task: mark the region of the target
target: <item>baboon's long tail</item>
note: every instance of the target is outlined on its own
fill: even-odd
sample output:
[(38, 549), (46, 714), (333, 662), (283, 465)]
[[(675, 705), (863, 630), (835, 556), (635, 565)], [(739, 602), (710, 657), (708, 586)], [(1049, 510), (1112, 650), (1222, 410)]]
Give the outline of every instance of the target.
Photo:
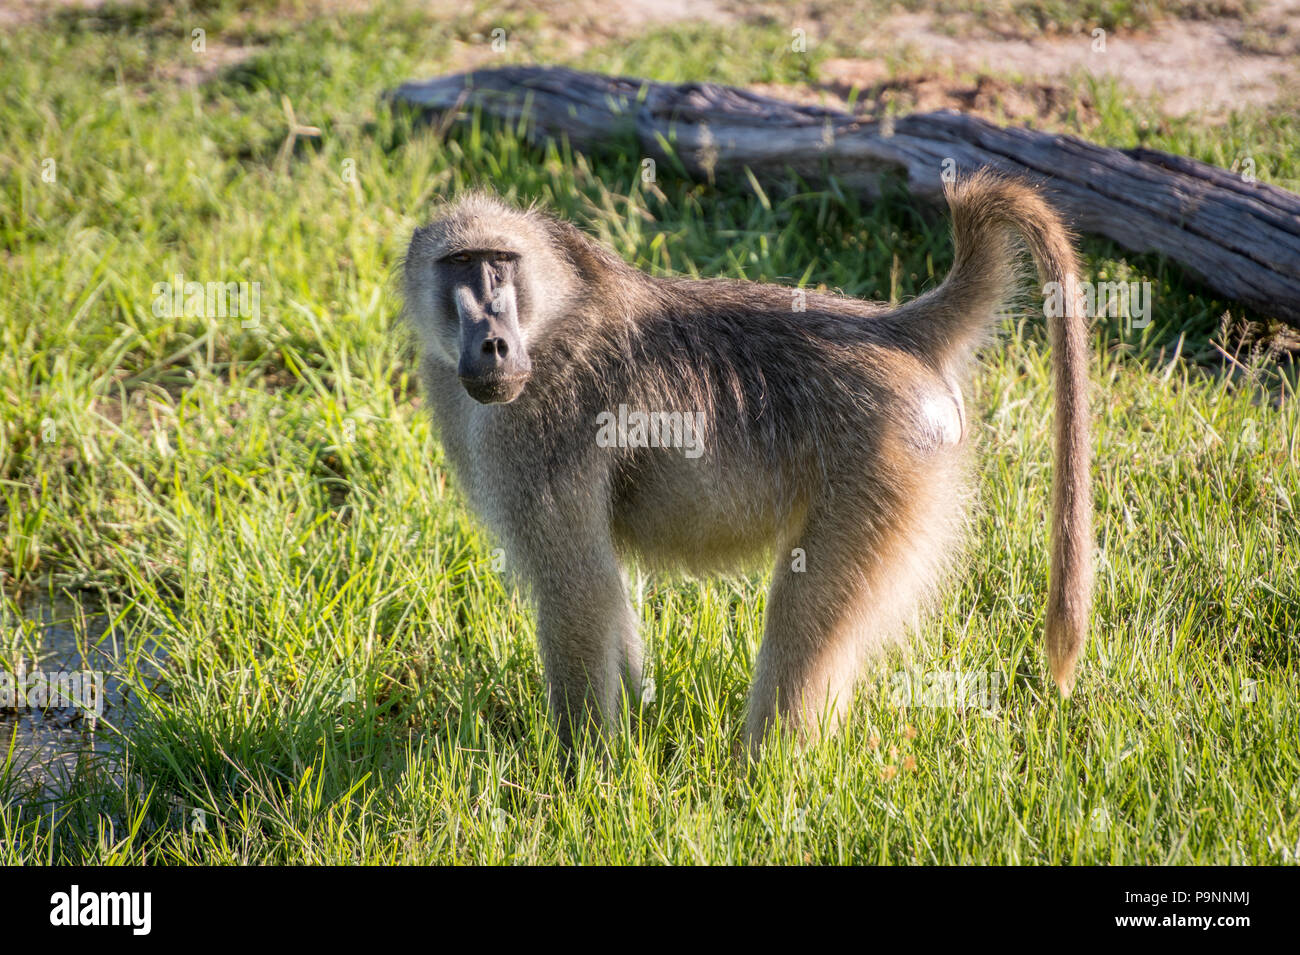
[[(902, 332), (944, 364), (975, 347), (989, 331), (993, 314), (1011, 293), (1015, 279), (1015, 234), (1019, 233), (1031, 251), (1043, 283), (1054, 283), (1063, 308), (1048, 310), (1055, 397), (1055, 450), (1050, 569), (1045, 638), (1049, 666), (1062, 694), (1068, 697), (1075, 682), (1075, 663), (1085, 641), (1092, 594), (1092, 507), (1089, 436), (1087, 322), (1079, 287), (1079, 268), (1071, 237), (1058, 215), (1030, 185), (983, 171), (945, 189), (951, 211), (955, 250), (954, 266), (939, 288), (897, 311), (900, 319), (912, 318)], [(918, 307), (914, 316), (902, 315), (913, 305)]]

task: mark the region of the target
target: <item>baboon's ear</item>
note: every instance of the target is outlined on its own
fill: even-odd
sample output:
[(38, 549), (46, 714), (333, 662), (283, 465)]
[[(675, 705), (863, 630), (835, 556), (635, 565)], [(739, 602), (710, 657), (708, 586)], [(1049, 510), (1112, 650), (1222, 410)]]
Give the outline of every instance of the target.
[(410, 250), (420, 249), (428, 245), (432, 229), (431, 225), (422, 225), (415, 228), (412, 233), (408, 248)]

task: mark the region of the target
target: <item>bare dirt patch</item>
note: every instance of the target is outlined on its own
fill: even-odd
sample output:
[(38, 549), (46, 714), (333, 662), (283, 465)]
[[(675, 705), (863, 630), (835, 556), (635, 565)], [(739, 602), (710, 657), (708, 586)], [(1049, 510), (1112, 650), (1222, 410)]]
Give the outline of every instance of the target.
[(819, 65), (820, 83), (798, 87), (763, 84), (755, 86), (756, 90), (775, 97), (844, 110), (873, 120), (884, 115), (950, 109), (978, 114), (997, 121), (1050, 124), (1054, 126), (1087, 127), (1097, 117), (1093, 100), (1087, 91), (1051, 81), (1012, 82), (986, 73), (967, 80), (928, 71), (893, 72), (882, 60), (833, 59)]
[(105, 0), (0, 0), (0, 25), (7, 27), (32, 22), (64, 9), (92, 11), (102, 6)]
[(919, 57), (958, 70), (988, 70), (1037, 78), (1058, 78), (1082, 73), (1101, 78), (1112, 78), (1144, 98), (1151, 98), (1166, 114), (1223, 113), (1237, 106), (1271, 104), (1294, 82), (1295, 70), (1289, 56), (1250, 50), (1243, 41), (1249, 36), (1269, 36), (1278, 50), (1289, 49), (1300, 35), (1300, 4), (1276, 4), (1269, 28), (1235, 19), (1169, 22), (1145, 35), (1113, 33), (1094, 36), (1091, 31), (1068, 36), (1025, 39), (954, 36), (937, 29), (933, 15), (908, 14), (891, 17), (874, 36), (863, 42), (864, 49), (881, 56), (905, 54), (905, 58)]
[(1215, 119), (1244, 106), (1265, 106), (1300, 94), (1300, 0), (1269, 0), (1257, 8), (1241, 7), (1235, 16), (1210, 16), (1201, 8), (1188, 10), (1189, 19), (1164, 19), (1145, 31), (1110, 31), (1102, 38), (1094, 35), (1092, 25), (1077, 22), (1069, 33), (1028, 35), (1012, 20), (1001, 24), (993, 14), (905, 12), (899, 7), (877, 19), (856, 4), (802, 3), (776, 7), (715, 0), (627, 0), (613, 19), (588, 0), (559, 0), (557, 6), (595, 11), (595, 20), (615, 35), (669, 22), (747, 20), (787, 32), (801, 26), (813, 41), (857, 48), (863, 56), (837, 59), (821, 64), (822, 84), (793, 94), (831, 106), (846, 103), (855, 84), (862, 93), (857, 100), (870, 110), (892, 102), (903, 109), (957, 108), (1014, 120), (1076, 117), (1085, 123), (1093, 107), (1086, 92), (1074, 93), (1079, 75), (1111, 79), (1167, 116), (1196, 114)]
[(1145, 31), (1111, 31), (1099, 38), (1088, 23), (1075, 23), (1070, 32), (1027, 35), (1021, 25), (986, 14), (893, 11), (879, 18), (855, 4), (799, 3), (778, 6), (738, 3), (733, 0), (623, 0), (615, 17), (593, 0), (540, 0), (548, 22), (567, 35), (574, 50), (669, 23), (750, 21), (787, 32), (797, 26), (806, 29), (811, 42), (830, 42), (862, 53), (821, 63), (822, 83), (804, 89), (772, 88), (765, 92), (835, 106), (845, 106), (856, 86), (856, 106), (869, 112), (957, 108), (1007, 120), (1088, 123), (1094, 106), (1078, 78), (1084, 75), (1113, 81), (1164, 115), (1221, 118), (1235, 108), (1268, 105), (1300, 94), (1300, 0), (1269, 0), (1257, 8), (1241, 7), (1234, 16), (1210, 16), (1205, 9), (1189, 10), (1188, 19), (1164, 19)]

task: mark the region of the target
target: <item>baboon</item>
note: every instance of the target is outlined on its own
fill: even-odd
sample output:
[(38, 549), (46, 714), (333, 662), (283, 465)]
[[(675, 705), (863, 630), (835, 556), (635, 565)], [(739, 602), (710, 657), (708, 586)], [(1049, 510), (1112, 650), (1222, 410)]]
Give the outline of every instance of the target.
[[(969, 480), (964, 389), (975, 355), (1016, 283), (1017, 237), (1028, 246), (1043, 279), (1076, 291), (1078, 268), (1070, 235), (1037, 190), (984, 171), (946, 188), (955, 246), (955, 263), (940, 286), (898, 307), (743, 280), (652, 278), (563, 221), (478, 193), (461, 198), (413, 235), (403, 266), (406, 317), (418, 333), (422, 382), (449, 461), (469, 501), (501, 541), (535, 601), (539, 644), (552, 712), (565, 742), (616, 715), (621, 686), (639, 693), (643, 650), (621, 569), (623, 559), (706, 574), (776, 551), (764, 632), (748, 703), (746, 741), (756, 751), (775, 720), (805, 742), (833, 729), (842, 718), (865, 660), (898, 639), (936, 592), (962, 533)], [(1092, 581), (1086, 324), (1080, 298), (1071, 294), (1064, 315), (1050, 322), (1055, 400), (1055, 459), (1045, 640), (1048, 663), (1061, 693), (1069, 695), (1087, 626)], [(699, 445), (695, 456), (645, 433), (646, 412), (690, 424)], [(637, 424), (614, 441), (599, 434), (614, 418)]]

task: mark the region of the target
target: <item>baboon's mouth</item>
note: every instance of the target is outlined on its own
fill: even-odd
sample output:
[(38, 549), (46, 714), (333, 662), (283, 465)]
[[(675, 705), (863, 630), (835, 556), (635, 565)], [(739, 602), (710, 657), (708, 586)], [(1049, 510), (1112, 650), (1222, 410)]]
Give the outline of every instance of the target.
[(460, 376), (460, 380), (467, 393), (475, 400), (483, 404), (508, 403), (516, 399), (522, 391), (531, 376), (525, 373), (511, 376)]

